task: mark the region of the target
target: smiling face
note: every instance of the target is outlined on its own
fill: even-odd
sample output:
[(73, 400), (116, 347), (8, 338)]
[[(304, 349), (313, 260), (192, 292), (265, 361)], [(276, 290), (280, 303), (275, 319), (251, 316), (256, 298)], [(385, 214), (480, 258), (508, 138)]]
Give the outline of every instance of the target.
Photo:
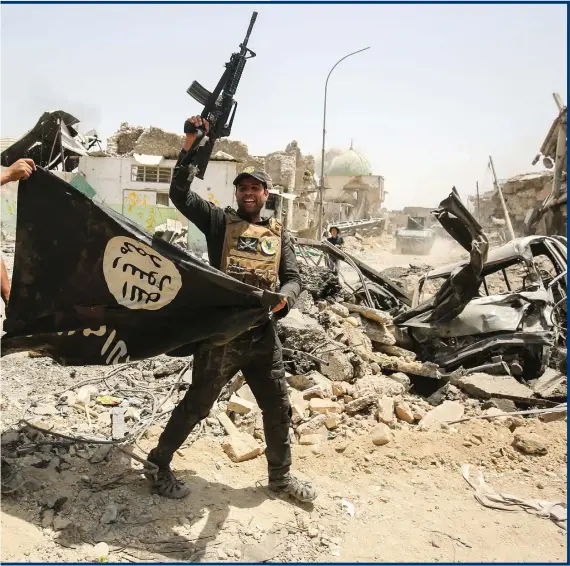
[(262, 182), (252, 177), (246, 177), (240, 181), (236, 188), (236, 198), (238, 210), (243, 215), (254, 220), (258, 217), (260, 212), (268, 199), (268, 190)]

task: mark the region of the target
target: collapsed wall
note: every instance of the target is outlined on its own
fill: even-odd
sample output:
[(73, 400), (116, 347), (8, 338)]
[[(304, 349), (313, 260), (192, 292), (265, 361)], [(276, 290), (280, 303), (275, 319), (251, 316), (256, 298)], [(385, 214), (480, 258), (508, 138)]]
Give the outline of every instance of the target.
[[(523, 235), (527, 233), (526, 223), (533, 209), (547, 197), (550, 193), (554, 176), (553, 171), (540, 171), (540, 172), (517, 175), (501, 183), (501, 188), (514, 230), (517, 235)], [(499, 196), (496, 190), (483, 194), (479, 201), (480, 218), (483, 226), (489, 225), (491, 216), (498, 219), (503, 219), (504, 215)], [(566, 193), (566, 179), (564, 174), (562, 193)], [(543, 233), (545, 227), (539, 225), (535, 233)], [(477, 202), (474, 198), (474, 209), (477, 213)], [(566, 205), (563, 205), (564, 217), (566, 214)]]

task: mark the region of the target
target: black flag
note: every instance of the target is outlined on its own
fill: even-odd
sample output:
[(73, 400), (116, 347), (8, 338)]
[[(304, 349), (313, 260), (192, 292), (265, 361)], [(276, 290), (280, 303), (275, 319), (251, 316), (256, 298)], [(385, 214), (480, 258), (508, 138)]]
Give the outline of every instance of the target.
[(2, 355), (23, 351), (38, 351), (65, 365), (98, 365), (123, 363), (174, 351), (190, 353), (197, 342), (225, 343), (263, 320), (280, 299), (277, 294), (264, 292), (229, 277), (193, 257), (181, 249), (163, 241), (108, 207), (94, 202), (55, 175), (38, 168), (27, 181), (20, 181), (18, 195), (16, 247), (12, 287), (2, 341)]

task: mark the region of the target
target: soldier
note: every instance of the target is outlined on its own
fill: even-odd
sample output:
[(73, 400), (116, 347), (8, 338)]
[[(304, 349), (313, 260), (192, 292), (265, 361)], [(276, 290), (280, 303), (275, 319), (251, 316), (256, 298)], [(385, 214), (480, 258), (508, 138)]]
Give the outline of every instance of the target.
[[(152, 483), (154, 492), (169, 498), (182, 498), (189, 494), (190, 488), (175, 477), (170, 468), (172, 457), (198, 423), (207, 416), (222, 389), (240, 369), (262, 410), (269, 475), (269, 487), (272, 491), (289, 494), (304, 503), (316, 499), (316, 491), (310, 483), (301, 481), (290, 473), (291, 461), (290, 436), (291, 408), (286, 385), (281, 345), (273, 322), (268, 312), (267, 319), (229, 343), (218, 347), (199, 346), (194, 358), (192, 383), (184, 398), (175, 409), (156, 446), (149, 454), (148, 460), (159, 467), (157, 475), (146, 475)], [(224, 210), (203, 199), (190, 189), (189, 168), (180, 163), (195, 141), (196, 133), (186, 134), (186, 141), (178, 159), (170, 189), (170, 198), (180, 212), (198, 227), (206, 236), (210, 265), (237, 279), (264, 290), (277, 291), (278, 279), (283, 300), (272, 311), (284, 317), (294, 303), (302, 288), (295, 253), (289, 236), (276, 219), (263, 220), (260, 213), (268, 197), (268, 176), (261, 170), (248, 169), (235, 177), (237, 212), (229, 208)], [(195, 133), (198, 126), (208, 131), (208, 122), (197, 116), (188, 119)]]

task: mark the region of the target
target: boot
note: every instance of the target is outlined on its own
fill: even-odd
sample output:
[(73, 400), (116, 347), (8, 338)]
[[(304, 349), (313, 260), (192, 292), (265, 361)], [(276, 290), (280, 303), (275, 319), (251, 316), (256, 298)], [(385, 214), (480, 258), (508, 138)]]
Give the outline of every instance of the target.
[(279, 493), (288, 494), (303, 503), (308, 503), (314, 501), (317, 496), (317, 492), (313, 485), (309, 482), (299, 480), (291, 474), (287, 474), (284, 478), (277, 480), (270, 480), (268, 487), (272, 491)]
[(183, 481), (176, 478), (169, 465), (165, 466), (161, 466), (159, 462), (155, 461), (156, 455), (156, 448), (149, 453), (147, 460), (160, 467), (157, 472), (145, 472), (145, 476), (151, 484), (152, 492), (164, 497), (175, 499), (181, 499), (189, 495), (190, 489)]

